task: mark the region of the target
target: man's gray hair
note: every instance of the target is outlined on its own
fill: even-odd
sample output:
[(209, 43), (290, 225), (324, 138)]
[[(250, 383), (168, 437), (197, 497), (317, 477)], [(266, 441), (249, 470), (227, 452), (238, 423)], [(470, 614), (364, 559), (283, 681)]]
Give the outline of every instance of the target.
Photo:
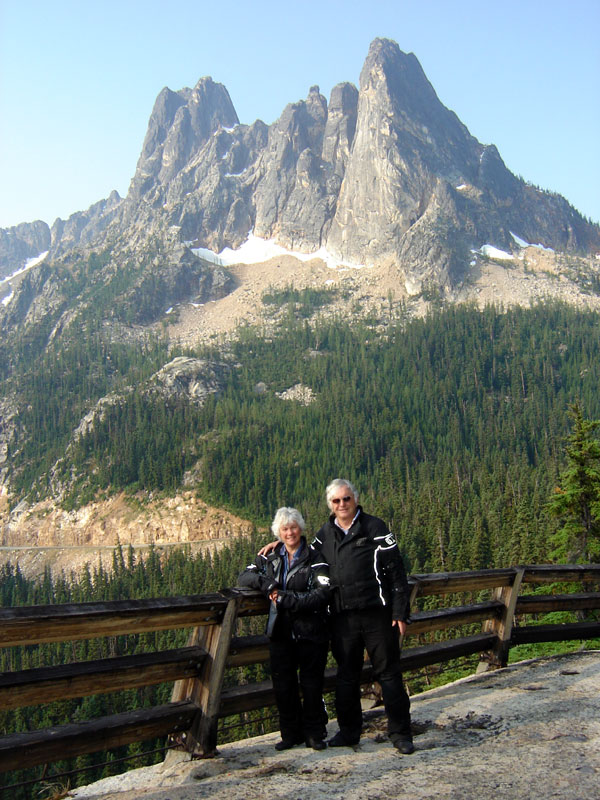
[(278, 538), (280, 538), (280, 530), (282, 526), (294, 522), (298, 524), (302, 532), (304, 532), (306, 525), (301, 513), (297, 509), (290, 507), (282, 507), (277, 510), (271, 526), (272, 533)]
[(347, 479), (335, 478), (326, 488), (326, 498), (329, 509), (333, 511), (333, 506), (331, 499), (334, 493), (339, 489), (346, 486), (353, 495), (356, 503), (358, 503), (359, 494), (351, 482)]

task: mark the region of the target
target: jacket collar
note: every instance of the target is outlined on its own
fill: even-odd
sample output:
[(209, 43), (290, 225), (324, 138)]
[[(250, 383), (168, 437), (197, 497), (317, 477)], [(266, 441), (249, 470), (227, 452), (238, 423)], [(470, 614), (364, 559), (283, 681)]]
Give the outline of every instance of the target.
[(360, 533), (360, 523), (363, 512), (362, 506), (356, 506), (356, 513), (348, 530), (348, 533), (344, 533), (344, 530), (336, 521), (334, 513), (329, 518), (329, 522), (334, 533), (338, 538), (342, 544), (354, 539), (355, 536)]
[[(300, 562), (304, 561), (308, 556), (309, 551), (306, 537), (303, 535), (301, 538), (300, 552), (298, 554), (298, 558)], [(285, 545), (281, 541), (272, 551), (268, 557), (268, 560), (272, 560), (276, 558), (284, 558)]]
[[(358, 521), (360, 523), (360, 516), (364, 513), (361, 505), (357, 505), (357, 510), (354, 518), (349, 529), (347, 534), (345, 534), (348, 537), (356, 533), (357, 528), (355, 527)], [(344, 536), (344, 531), (338, 523), (337, 523), (335, 514), (333, 512), (329, 518), (330, 523), (334, 530), (339, 532)]]

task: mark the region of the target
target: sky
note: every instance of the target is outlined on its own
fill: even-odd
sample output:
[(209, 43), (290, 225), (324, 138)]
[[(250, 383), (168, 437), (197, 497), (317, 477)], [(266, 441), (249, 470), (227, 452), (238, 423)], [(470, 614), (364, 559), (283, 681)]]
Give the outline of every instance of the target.
[(124, 197), (134, 172), (155, 98), (164, 86), (176, 91), (208, 75), (227, 88), (241, 122), (275, 122), (287, 104), (307, 97), (310, 86), (317, 84), (327, 99), (333, 86), (344, 80), (357, 84), (370, 42), (378, 36), (395, 40), (404, 52), (414, 52), (441, 101), (456, 114), (482, 144), (495, 144), (508, 168), (532, 183), (565, 196), (583, 215), (600, 222), (600, 0), (305, 0), (293, 4), (280, 0), (169, 0), (0, 0), (0, 229), (40, 218), (50, 224), (107, 197), (114, 188)]

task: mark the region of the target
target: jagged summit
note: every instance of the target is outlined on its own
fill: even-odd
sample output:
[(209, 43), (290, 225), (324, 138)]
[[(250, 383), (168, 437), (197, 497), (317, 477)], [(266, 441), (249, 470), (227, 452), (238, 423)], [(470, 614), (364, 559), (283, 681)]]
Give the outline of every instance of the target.
[(147, 132), (128, 197), (130, 201), (139, 198), (152, 189), (155, 183), (162, 185), (168, 184), (194, 156), (211, 135), (220, 128), (234, 127), (239, 121), (226, 88), (209, 77), (199, 79), (194, 89), (184, 89), (174, 93), (166, 87), (159, 94), (150, 118)]
[[(316, 85), (311, 86), (306, 99), (288, 104), (270, 127), (261, 121), (241, 125), (225, 86), (203, 76), (193, 89), (163, 89), (157, 97), (127, 198), (111, 198), (53, 227), (49, 258), (66, 255), (72, 247), (111, 249), (117, 261), (122, 251), (143, 248), (149, 240), (159, 240), (167, 250), (187, 243), (216, 252), (239, 248), (252, 234), (302, 254), (322, 253), (341, 264), (381, 267), (394, 271), (398, 285), (409, 294), (419, 293), (423, 286), (436, 286), (451, 295), (472, 271), (472, 253), (487, 245), (516, 253), (516, 238), (567, 253), (599, 253), (600, 229), (587, 221), (560, 196), (537, 190), (509, 172), (495, 146), (480, 143), (438, 98), (414, 54), (406, 54), (390, 39), (378, 38), (372, 42), (361, 72), (359, 89), (347, 81), (334, 87), (328, 102)], [(15, 258), (33, 254), (45, 232), (22, 226), (0, 236), (0, 267), (5, 275), (16, 269)]]

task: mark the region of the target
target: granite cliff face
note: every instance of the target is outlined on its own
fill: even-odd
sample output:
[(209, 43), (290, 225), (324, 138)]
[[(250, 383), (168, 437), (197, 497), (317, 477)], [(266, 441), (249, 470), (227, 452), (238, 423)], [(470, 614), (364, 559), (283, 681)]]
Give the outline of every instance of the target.
[(41, 221), (30, 223), (25, 223), (6, 229), (0, 229), (0, 279), (4, 278), (12, 273), (16, 267), (50, 249), (51, 239), (50, 229), (47, 224)]
[(50, 235), (42, 222), (0, 232), (0, 264), (7, 273), (22, 259), (49, 247), (50, 258), (67, 255), (73, 248), (109, 249), (118, 265), (128, 250), (143, 248), (152, 237), (168, 247), (189, 243), (218, 252), (227, 247), (237, 249), (251, 233), (302, 253), (323, 253), (323, 247), (337, 263), (392, 267), (408, 294), (416, 294), (424, 284), (435, 284), (451, 292), (470, 271), (470, 251), (487, 244), (510, 251), (515, 249), (514, 234), (524, 241), (567, 252), (592, 253), (600, 252), (600, 229), (589, 223), (560, 196), (538, 190), (510, 174), (495, 146), (479, 144), (453, 112), (443, 106), (413, 54), (404, 54), (393, 41), (378, 38), (372, 43), (361, 74), (359, 90), (347, 82), (333, 88), (329, 103), (314, 85), (305, 100), (290, 104), (270, 127), (258, 120), (251, 125), (240, 124), (226, 88), (209, 78), (202, 78), (193, 89), (162, 90), (156, 101), (130, 189), (124, 201), (115, 194), (66, 221), (56, 220)]

